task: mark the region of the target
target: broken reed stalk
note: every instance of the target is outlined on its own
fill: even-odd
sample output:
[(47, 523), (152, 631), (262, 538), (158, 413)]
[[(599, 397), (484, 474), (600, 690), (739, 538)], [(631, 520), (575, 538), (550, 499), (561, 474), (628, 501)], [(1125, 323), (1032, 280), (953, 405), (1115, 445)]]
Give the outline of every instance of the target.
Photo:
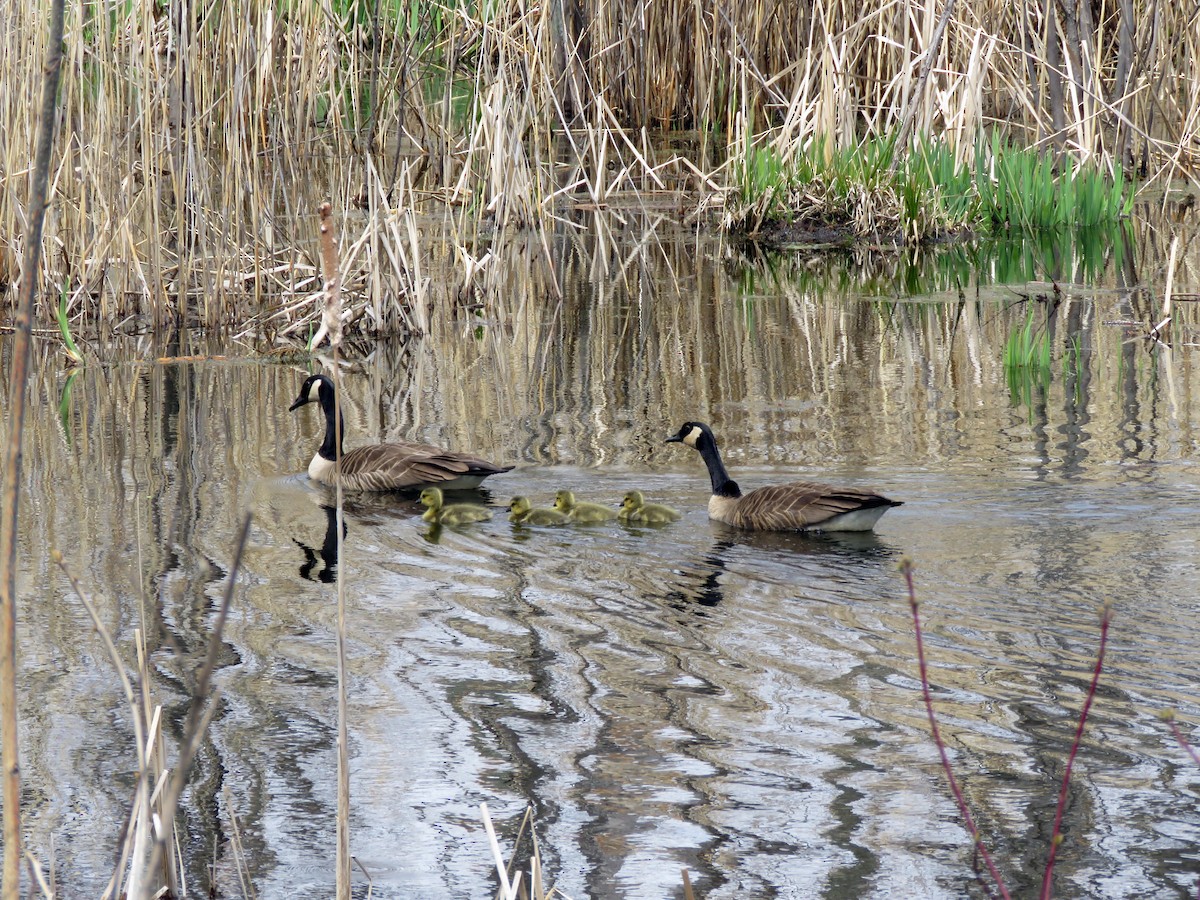
[(175, 769), (163, 795), (161, 816), (162, 822), (155, 837), (146, 871), (154, 874), (163, 863), (163, 854), (169, 851), (166, 838), (173, 833), (171, 826), (194, 759), (215, 711), (218, 692), (213, 689), (211, 684), (219, 653), (225, 623), (232, 600), (251, 521), (251, 515), (247, 512), (240, 528), (226, 587), (209, 640), (207, 654), (196, 682)]
[(324, 308), (321, 328), (311, 344), (314, 350), (322, 337), (327, 336), (332, 347), (335, 388), (335, 493), (337, 557), (336, 581), (337, 585), (337, 629), (336, 642), (338, 699), (336, 861), (336, 897), (340, 900), (351, 900), (351, 864), (349, 824), (348, 706), (345, 640), (346, 634), (344, 580), (343, 518), (344, 514), (343, 491), (340, 469), (342, 446), (342, 418), (340, 404), (343, 387), (341, 378), (339, 350), (342, 340), (341, 281), (336, 237), (333, 226), (331, 204), (325, 201), (319, 208), (320, 249), (324, 284)]
[[(242, 896), (248, 900), (256, 900), (253, 884), (247, 863), (238, 819), (234, 806), (232, 793), (227, 782), (222, 789), (229, 816), (231, 833), (230, 834), (234, 866), (238, 877)], [(213, 896), (217, 896), (215, 870), (217, 855), (214, 848), (213, 863), (213, 882), (209, 892)]]
[(899, 565), (906, 580), (910, 609), (912, 614), (922, 690), (933, 739), (940, 755), (941, 762), (960, 812), (976, 847), (994, 881), (1001, 896), (1006, 900), (1010, 900), (1010, 894), (982, 839), (954, 774), (945, 745), (941, 737), (933, 707), (932, 698), (919, 614), (919, 603), (916, 598), (913, 577), (913, 563), (907, 557)]
[(685, 868), (681, 870), (684, 892), (684, 900), (695, 900), (695, 896), (692, 887), (688, 870)]
[[(98, 615), (96, 608), (66, 564), (61, 551), (52, 549), (51, 559), (62, 571), (91, 618), (94, 629), (101, 639), (120, 680), (130, 710), (137, 754), (138, 774), (125, 832), (112, 878), (102, 896), (102, 900), (118, 896), (141, 897), (143, 883), (150, 870), (141, 866), (145, 856), (147, 824), (151, 814), (152, 799), (150, 789), (159, 785), (165, 773), (160, 755), (153, 750), (161, 741), (161, 707), (152, 703), (149, 696), (150, 679), (140, 630), (135, 630), (141, 691), (140, 702), (114, 641)], [(163, 878), (170, 893), (179, 894), (174, 867), (166, 865)], [(123, 892), (125, 865), (132, 859), (128, 882)], [(163, 819), (163, 827), (169, 829), (170, 823)]]
[[(527, 805), (515, 838), (511, 858), (506, 862), (495, 831), (487, 804), (480, 803), (480, 816), (486, 832), (496, 868), (499, 884), (494, 896), (498, 900), (549, 900), (556, 896), (565, 897), (555, 884), (545, 887), (544, 874), (535, 825), (533, 806)], [(527, 830), (530, 844), (528, 882), (523, 881), (524, 871), (517, 871), (518, 850)], [(688, 875), (684, 869), (685, 882)]]
[(48, 882), (38, 861), (27, 849), (24, 854), (31, 878), (38, 886), (46, 900), (53, 900), (57, 895), (53, 887), (53, 872)]
[(1051, 839), (1049, 856), (1044, 874), (1040, 897), (1044, 900), (1049, 900), (1052, 893), (1052, 876), (1057, 854), (1057, 850), (1063, 839), (1061, 828), (1073, 765), (1080, 746), (1087, 719), (1096, 693), (1105, 655), (1108, 632), (1112, 616), (1112, 607), (1106, 603), (1101, 614), (1101, 629), (1099, 646), (1091, 680), (1078, 721), (1073, 742), (1068, 757), (1060, 789)]
[(31, 356), (33, 310), (42, 253), (42, 239), (47, 203), (50, 163), (55, 128), (56, 104), (62, 56), (64, 0), (52, 0), (46, 58), (44, 65), (36, 151), (26, 210), (29, 225), (26, 231), (22, 274), (15, 322), (15, 335), (9, 385), (10, 426), (0, 510), (0, 764), (3, 781), (3, 869), (0, 878), (0, 899), (17, 900), (20, 893), (21, 835), (20, 826), (20, 788), (16, 654), (16, 556), (22, 462), (23, 427), (27, 405), (26, 393)]
[(940, 50), (942, 38), (947, 24), (953, 12), (955, 0), (945, 0), (945, 5), (934, 32), (926, 49), (926, 56), (915, 87), (901, 118), (895, 145), (895, 150), (890, 167), (893, 172), (898, 171), (907, 152), (907, 146), (919, 103), (924, 94), (926, 85)]
[(486, 802), (480, 804), (480, 814), (489, 842), (499, 881), (499, 888), (496, 895), (497, 900), (516, 900), (523, 893), (521, 884), (522, 872), (517, 872), (511, 881), (508, 873), (515, 863), (515, 853), (512, 861), (507, 864), (499, 844)]

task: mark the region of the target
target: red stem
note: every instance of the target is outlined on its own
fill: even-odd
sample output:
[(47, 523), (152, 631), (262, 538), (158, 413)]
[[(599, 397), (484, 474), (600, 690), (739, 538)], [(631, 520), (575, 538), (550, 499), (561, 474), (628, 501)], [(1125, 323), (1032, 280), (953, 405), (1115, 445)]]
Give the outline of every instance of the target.
[[(1163, 718), (1167, 721), (1175, 738), (1180, 745), (1191, 757), (1196, 764), (1200, 767), (1200, 756), (1194, 747), (1183, 734), (1174, 717), (1174, 713), (1169, 710), (1163, 713)], [(1200, 880), (1198, 880), (1196, 894), (1197, 900), (1200, 900)]]
[(1109, 607), (1105, 605), (1101, 618), (1101, 629), (1099, 647), (1091, 681), (1081, 712), (1066, 766), (1060, 790), (1050, 845), (1050, 851), (1044, 875), (1041, 893), (1041, 900), (1049, 900), (1052, 892), (1052, 874), (1056, 859), (1058, 847), (1062, 842), (1061, 826), (1065, 808), (1069, 784), (1074, 761), (1081, 744), (1081, 740), (1091, 706), (1095, 697), (1105, 655), (1107, 636), (1112, 614)]
[(1173, 716), (1167, 720), (1177, 741), (1180, 745), (1191, 757), (1196, 764), (1200, 767), (1200, 755), (1182, 733)]
[(934, 741), (939, 753), (951, 790), (977, 850), (981, 856), (1002, 897), (1006, 900), (1011, 900), (1009, 892), (988, 851), (984, 845), (961, 790), (953, 773), (947, 751), (941, 737), (933, 707), (919, 615), (919, 606), (915, 593), (912, 562), (906, 559), (901, 564), (901, 569), (906, 578), (910, 608), (912, 613), (923, 695)]

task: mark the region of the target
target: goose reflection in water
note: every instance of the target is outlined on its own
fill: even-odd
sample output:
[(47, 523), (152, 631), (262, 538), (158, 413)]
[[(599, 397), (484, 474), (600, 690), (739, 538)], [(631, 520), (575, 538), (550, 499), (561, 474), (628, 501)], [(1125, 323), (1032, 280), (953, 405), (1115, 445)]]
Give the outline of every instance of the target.
[[(729, 563), (740, 548), (750, 548), (755, 558), (781, 565), (808, 557), (840, 557), (851, 566), (868, 561), (876, 568), (879, 560), (899, 560), (902, 553), (873, 532), (764, 532), (748, 531), (713, 522), (714, 542), (712, 548), (694, 563), (676, 569), (677, 585), (663, 596), (664, 600), (676, 609), (715, 607), (724, 599), (723, 576), (740, 577), (736, 571), (729, 572)], [(800, 584), (800, 579), (793, 570), (784, 569), (780, 572)], [(771, 580), (760, 567), (759, 575)]]
[[(326, 518), (326, 527), (323, 540), (319, 549), (311, 547), (293, 536), (293, 541), (304, 553), (305, 561), (299, 568), (299, 575), (307, 580), (330, 584), (335, 582), (338, 562), (337, 513), (334, 507), (322, 504), (321, 508)], [(343, 521), (342, 535), (344, 540), (347, 533), (345, 522)]]

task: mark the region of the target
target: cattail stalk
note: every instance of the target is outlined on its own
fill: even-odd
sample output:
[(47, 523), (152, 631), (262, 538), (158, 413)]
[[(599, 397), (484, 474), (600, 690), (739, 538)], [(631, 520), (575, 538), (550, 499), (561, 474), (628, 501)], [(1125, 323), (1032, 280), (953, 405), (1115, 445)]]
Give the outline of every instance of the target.
[(22, 459), (23, 426), (27, 407), (27, 386), (31, 356), (33, 310), (42, 255), (42, 236), (47, 205), (50, 162), (56, 119), (56, 102), (62, 57), (64, 0), (54, 0), (51, 7), (34, 166), (26, 213), (29, 224), (25, 234), (24, 260), (18, 301), (8, 403), (10, 426), (2, 493), (0, 497), (0, 734), (0, 762), (3, 784), (3, 870), (0, 879), (0, 896), (5, 900), (18, 900), (20, 889), (21, 835), (20, 828), (20, 789), (16, 647), (16, 557)]

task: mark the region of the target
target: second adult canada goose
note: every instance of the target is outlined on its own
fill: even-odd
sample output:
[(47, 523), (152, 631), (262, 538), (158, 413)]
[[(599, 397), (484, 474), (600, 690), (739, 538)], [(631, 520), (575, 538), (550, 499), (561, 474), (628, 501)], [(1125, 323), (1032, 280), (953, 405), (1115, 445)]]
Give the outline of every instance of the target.
[[(447, 450), (423, 443), (402, 441), (364, 446), (342, 452), (340, 467), (343, 488), (351, 490), (380, 491), (413, 490), (427, 486), (436, 486), (446, 490), (473, 489), (487, 476), (510, 471), (512, 466), (498, 466), (474, 455)], [(314, 374), (306, 379), (296, 400), (289, 408), (291, 412), (308, 403), (318, 402), (326, 417), (325, 438), (308, 466), (308, 476), (314, 480), (329, 485), (335, 484), (338, 465), (336, 460), (337, 436), (335, 409), (335, 388), (332, 380), (322, 374)]]
[(437, 488), (425, 488), (420, 495), (420, 502), (427, 507), (421, 518), (425, 521), (434, 524), (454, 526), (492, 519), (492, 511), (481, 505), (465, 503), (445, 505), (442, 491)]
[(510, 505), (510, 519), (514, 524), (525, 525), (560, 525), (565, 524), (569, 521), (566, 515), (554, 509), (544, 508), (534, 508), (527, 497), (518, 495), (512, 498)]
[(588, 502), (578, 502), (570, 490), (558, 490), (554, 504), (554, 509), (568, 516), (571, 522), (582, 524), (590, 524), (606, 522), (616, 518), (617, 513), (608, 507), (601, 504)]
[(670, 523), (678, 520), (682, 516), (678, 511), (670, 507), (656, 503), (647, 503), (641, 491), (634, 490), (627, 493), (624, 497), (620, 508), (619, 519), (623, 522), (628, 523), (657, 525)]
[(708, 509), (710, 518), (742, 529), (772, 531), (803, 530), (839, 531), (869, 531), (888, 509), (902, 504), (875, 493), (811, 482), (794, 482), (758, 488), (743, 495), (737, 483), (730, 478), (724, 466), (713, 433), (707, 424), (687, 421), (674, 436), (667, 438), (667, 442), (680, 442), (698, 451), (706, 464), (711, 479), (712, 493)]

